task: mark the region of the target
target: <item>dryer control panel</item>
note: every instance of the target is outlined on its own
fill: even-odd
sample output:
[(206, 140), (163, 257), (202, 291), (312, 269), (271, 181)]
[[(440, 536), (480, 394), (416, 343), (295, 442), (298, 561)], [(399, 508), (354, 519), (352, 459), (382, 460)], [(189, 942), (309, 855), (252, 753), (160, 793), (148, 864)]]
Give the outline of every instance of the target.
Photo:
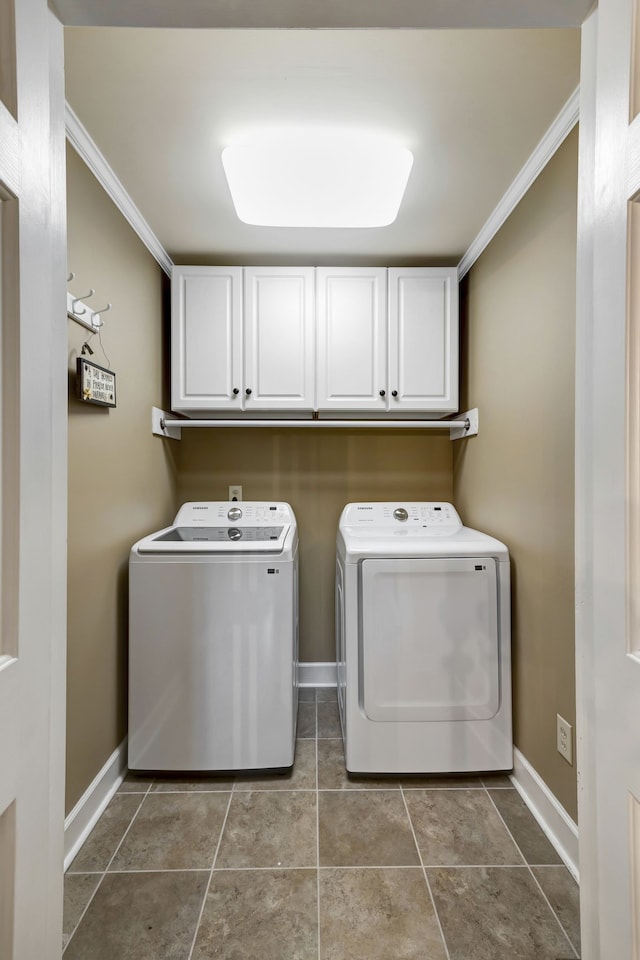
[(351, 503), (345, 507), (341, 520), (341, 525), (349, 527), (354, 531), (375, 529), (390, 532), (397, 530), (403, 530), (417, 535), (428, 536), (453, 534), (462, 528), (462, 523), (458, 514), (452, 504), (445, 502), (373, 502), (371, 503)]

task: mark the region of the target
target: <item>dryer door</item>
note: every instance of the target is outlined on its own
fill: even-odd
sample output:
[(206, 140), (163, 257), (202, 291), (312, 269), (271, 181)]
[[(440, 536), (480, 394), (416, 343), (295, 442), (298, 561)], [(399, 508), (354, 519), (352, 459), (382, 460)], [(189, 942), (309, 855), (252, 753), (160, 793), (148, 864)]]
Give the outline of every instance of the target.
[(366, 559), (361, 564), (361, 608), (360, 663), (361, 701), (368, 718), (375, 721), (443, 721), (491, 719), (500, 707), (498, 611), (496, 563), (492, 558)]

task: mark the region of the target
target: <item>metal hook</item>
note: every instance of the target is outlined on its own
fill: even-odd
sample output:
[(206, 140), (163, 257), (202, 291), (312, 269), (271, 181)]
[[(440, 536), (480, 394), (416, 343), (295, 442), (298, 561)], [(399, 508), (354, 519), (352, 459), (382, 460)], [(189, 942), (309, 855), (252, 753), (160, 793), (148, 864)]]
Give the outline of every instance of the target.
[(86, 311), (85, 309), (79, 310), (76, 309), (76, 304), (91, 297), (95, 294), (95, 290), (91, 287), (89, 293), (73, 298), (72, 303), (72, 312), (77, 316), (83, 315)]
[(74, 272), (70, 272), (69, 276), (67, 278), (67, 282), (71, 282), (76, 276)]

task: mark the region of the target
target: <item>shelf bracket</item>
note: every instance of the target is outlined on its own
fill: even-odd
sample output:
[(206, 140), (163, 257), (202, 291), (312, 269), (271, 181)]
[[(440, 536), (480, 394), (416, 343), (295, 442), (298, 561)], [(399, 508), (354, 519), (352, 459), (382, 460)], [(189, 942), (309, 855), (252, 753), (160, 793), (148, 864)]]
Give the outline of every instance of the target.
[(478, 407), (456, 416), (456, 420), (467, 420), (467, 425), (463, 427), (457, 426), (451, 428), (450, 433), (450, 438), (452, 441), (466, 438), (478, 434)]
[(166, 426), (165, 421), (173, 419), (174, 415), (155, 407), (152, 407), (152, 433), (159, 436), (177, 440), (181, 440), (181, 428), (176, 426)]

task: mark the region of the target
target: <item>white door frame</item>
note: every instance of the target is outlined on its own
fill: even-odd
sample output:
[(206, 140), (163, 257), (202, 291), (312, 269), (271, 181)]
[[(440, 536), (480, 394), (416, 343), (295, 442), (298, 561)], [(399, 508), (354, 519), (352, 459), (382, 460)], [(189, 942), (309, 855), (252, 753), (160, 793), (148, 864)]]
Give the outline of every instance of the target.
[(628, 422), (637, 433), (637, 414), (628, 398), (627, 375), (628, 202), (640, 188), (640, 120), (629, 121), (634, 0), (604, 0), (583, 26), (578, 214), (576, 381), (576, 628), (578, 803), (580, 838), (582, 960), (629, 960), (640, 957), (640, 845), (632, 827), (632, 808), (637, 822), (640, 796), (640, 743), (638, 739), (639, 663), (628, 643), (630, 594), (638, 588), (629, 580), (628, 554), (639, 547), (633, 540), (629, 509), (638, 480), (628, 487), (630, 456)]
[(50, 230), (52, 286), (51, 293), (51, 311), (47, 321), (50, 326), (51, 348), (51, 581), (50, 740), (49, 864), (54, 873), (52, 883), (57, 894), (48, 900), (46, 920), (47, 945), (51, 958), (60, 958), (62, 950), (62, 912), (64, 889), (64, 839), (66, 760), (67, 592), (68, 408), (68, 353), (66, 305), (67, 301), (67, 215), (64, 44), (63, 25), (52, 12), (48, 10), (50, 47), (50, 101), (51, 123), (50, 149), (51, 163)]
[(594, 650), (592, 563), (593, 533), (593, 326), (593, 233), (595, 161), (595, 108), (597, 11), (584, 24), (582, 30), (578, 183), (576, 335), (575, 471), (575, 564), (576, 602), (575, 616), (576, 650), (576, 754), (577, 758), (581, 927), (581, 950), (584, 960), (597, 960), (599, 948), (597, 827), (596, 809), (594, 801), (596, 769), (593, 730), (594, 721), (593, 698)]
[[(0, 108), (0, 182), (2, 186), (0, 311), (2, 340), (1, 478), (0, 482), (2, 622), (0, 641), (0, 943), (1, 960), (56, 960), (62, 949), (65, 741), (67, 424), (66, 215), (63, 30), (44, 0), (9, 0), (3, 10), (9, 61), (15, 35), (15, 96), (6, 94)], [(7, 62), (9, 76), (13, 76), (12, 62)]]

